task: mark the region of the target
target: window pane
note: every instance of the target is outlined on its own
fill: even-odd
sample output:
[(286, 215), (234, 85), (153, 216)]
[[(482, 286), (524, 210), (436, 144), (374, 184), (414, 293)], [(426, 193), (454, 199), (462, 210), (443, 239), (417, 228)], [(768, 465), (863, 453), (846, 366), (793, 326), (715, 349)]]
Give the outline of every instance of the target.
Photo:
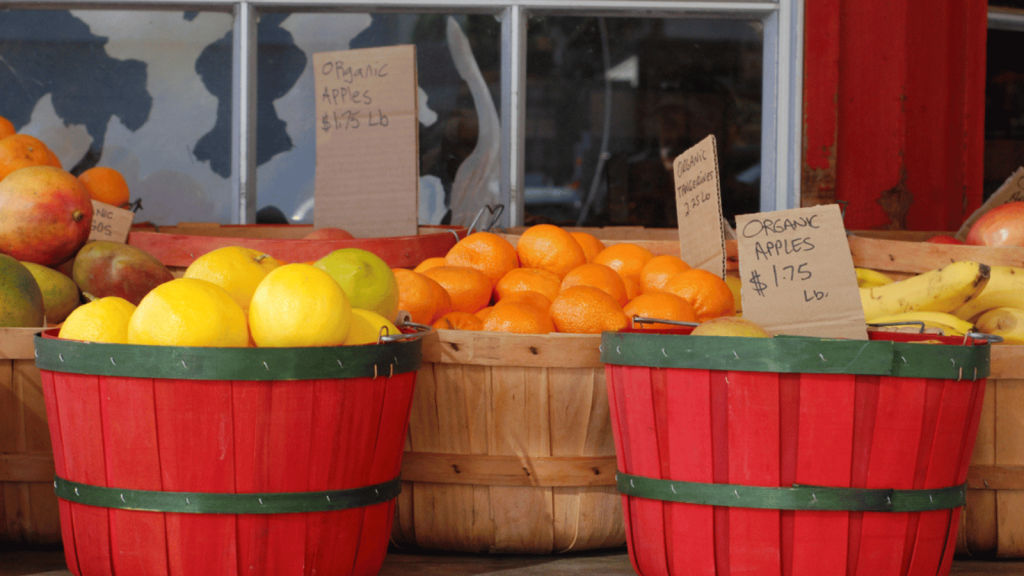
[(500, 24), (493, 16), (477, 15), (413, 14), (269, 13), (260, 16), (258, 60), (257, 193), (258, 220), (268, 221), (273, 214), (281, 214), (290, 222), (312, 223), (316, 151), (315, 90), (312, 69), (313, 53), (404, 44), (416, 44), (420, 105), (420, 224), (435, 224), (449, 221), (448, 200), (458, 168), (478, 143), (478, 113), (469, 87), (456, 70), (447, 37), (449, 19), (454, 20), (468, 39), (495, 112), (500, 109)]
[(1024, 62), (1020, 57), (1020, 48), (1024, 43), (1024, 32), (989, 29), (987, 39), (984, 190), (986, 198), (997, 190), (1019, 167), (1024, 166)]
[[(529, 21), (528, 40), (525, 182), (526, 223), (548, 222), (594, 226), (613, 225), (676, 226), (676, 214), (671, 162), (679, 154), (712, 133), (716, 137), (722, 185), (723, 209), (726, 217), (759, 211), (762, 77), (762, 28), (760, 22), (719, 19), (654, 19), (608, 18), (599, 18), (537, 17)], [(608, 124), (607, 161), (601, 166), (602, 136)], [(610, 100), (606, 100), (606, 82), (610, 82)]]
[(231, 14), (198, 12), (72, 10), (2, 10), (0, 20), (0, 115), (10, 119), (18, 131), (38, 137), (56, 153), (65, 169), (77, 174), (97, 164), (120, 170), (128, 182), (132, 200), (141, 199), (143, 209), (136, 214), (136, 222), (149, 221), (162, 225), (186, 221), (230, 221), (235, 196), (230, 188), (231, 68)]

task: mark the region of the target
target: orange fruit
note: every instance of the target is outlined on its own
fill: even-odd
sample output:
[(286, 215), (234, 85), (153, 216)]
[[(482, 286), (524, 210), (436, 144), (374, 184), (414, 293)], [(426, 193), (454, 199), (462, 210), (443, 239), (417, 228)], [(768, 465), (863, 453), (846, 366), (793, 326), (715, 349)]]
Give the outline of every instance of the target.
[(595, 256), (594, 263), (603, 264), (613, 269), (625, 278), (631, 278), (639, 282), (640, 275), (643, 268), (654, 256), (649, 250), (633, 243), (620, 243), (607, 247)]
[(678, 257), (673, 255), (660, 255), (654, 257), (647, 262), (641, 270), (639, 281), (643, 293), (660, 291), (670, 278), (675, 275), (691, 268), (687, 263)]
[(446, 259), (443, 257), (432, 257), (426, 259), (412, 269), (415, 272), (421, 273), (427, 269), (434, 267), (447, 265)]
[(432, 324), (432, 328), (439, 329), (472, 330), (483, 330), (483, 320), (474, 314), (463, 312), (449, 312), (437, 320)]
[(481, 319), (483, 322), (493, 310), (494, 306), (488, 306), (481, 309), (474, 313), (474, 315)]
[(514, 303), (524, 303), (535, 307), (547, 313), (551, 304), (551, 299), (541, 293), (533, 291), (523, 291), (510, 294), (498, 302), (495, 306), (499, 306)]
[(423, 324), (430, 324), (433, 319), (436, 309), (435, 292), (425, 276), (408, 269), (397, 268), (392, 270), (398, 283), (399, 299), (398, 309), (409, 312), (412, 322)]
[(628, 302), (626, 287), (622, 277), (615, 271), (604, 264), (588, 263), (577, 267), (568, 273), (563, 279), (560, 286), (562, 290), (579, 285), (592, 286), (600, 289), (611, 295), (621, 307)]
[(688, 302), (694, 309), (697, 314), (697, 322), (703, 322), (712, 318), (735, 315), (735, 306), (733, 294), (727, 283), (715, 274), (702, 269), (697, 268), (684, 271), (674, 276), (665, 284), (663, 291), (678, 295)]
[(18, 169), (33, 166), (49, 166), (60, 167), (59, 163), (54, 163), (55, 156), (43, 142), (32, 136), (25, 134), (14, 134), (0, 139), (0, 180)]
[(92, 199), (117, 207), (124, 205), (130, 201), (130, 195), (128, 185), (121, 173), (112, 168), (101, 166), (96, 166), (81, 173), (78, 177), (90, 195)]
[(0, 116), (0, 139), (7, 137), (16, 133), (16, 130), (13, 124), (6, 118)]
[(521, 266), (525, 268), (539, 268), (553, 273), (561, 278), (574, 268), (586, 263), (586, 257), (583, 249), (573, 236), (567, 231), (559, 227), (548, 224), (540, 224), (531, 227), (524, 231), (520, 237), (516, 246)]
[(570, 233), (577, 241), (583, 249), (587, 262), (593, 262), (594, 257), (601, 251), (606, 248), (603, 242), (590, 233), (574, 231)]
[(555, 331), (555, 327), (551, 319), (545, 311), (526, 303), (504, 303), (496, 306), (483, 322), (483, 330), (505, 332), (521, 334), (547, 334)]
[(653, 318), (686, 322), (697, 322), (697, 315), (692, 306), (685, 300), (677, 295), (665, 292), (651, 292), (639, 296), (625, 305), (624, 310), (634, 328), (655, 329), (666, 329), (679, 328), (679, 326), (663, 323), (637, 323), (633, 325), (632, 318), (637, 317)]
[(630, 277), (631, 278), (622, 278), (626, 287), (627, 301), (631, 301), (643, 293), (640, 283), (636, 280)]
[(437, 282), (431, 278), (421, 274), (424, 280), (430, 284), (434, 292), (435, 311), (431, 322), (435, 321), (452, 311), (452, 302), (451, 297), (447, 291)]
[(498, 281), (495, 287), (495, 295), (497, 302), (515, 292), (524, 291), (530, 291), (539, 292), (552, 300), (559, 294), (561, 281), (558, 275), (548, 271), (536, 268), (517, 268), (510, 271)]
[(561, 292), (552, 303), (549, 313), (558, 332), (598, 334), (605, 331), (616, 331), (628, 327), (628, 319), (622, 308), (611, 295), (595, 287), (579, 285), (571, 287)]
[(492, 284), (486, 275), (478, 270), (465, 267), (443, 266), (428, 269), (422, 274), (436, 281), (447, 291), (451, 298), (453, 311), (460, 311), (474, 313), (489, 304), (492, 291)]
[(509, 271), (519, 266), (519, 260), (515, 247), (505, 239), (495, 234), (488, 232), (475, 232), (461, 240), (449, 250), (445, 257), (448, 266), (458, 266), (472, 268), (478, 270), (487, 276), (493, 286)]

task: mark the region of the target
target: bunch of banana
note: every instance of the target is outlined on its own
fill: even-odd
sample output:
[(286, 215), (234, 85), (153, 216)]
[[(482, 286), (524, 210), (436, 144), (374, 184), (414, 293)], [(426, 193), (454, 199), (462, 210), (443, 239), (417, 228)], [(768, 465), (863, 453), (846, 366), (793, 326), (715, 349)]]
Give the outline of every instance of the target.
[(975, 321), (984, 313), (991, 309), (1007, 307), (1024, 309), (1024, 268), (1009, 266), (992, 266), (989, 281), (984, 289), (977, 297), (952, 311), (955, 316), (964, 320)]
[(859, 287), (864, 288), (870, 288), (893, 283), (894, 279), (883, 273), (875, 270), (857, 267), (855, 267), (856, 275)]
[(977, 325), (978, 330), (984, 333), (996, 335), (1002, 337), (1004, 344), (1024, 344), (1024, 309), (1019, 308), (999, 307), (987, 311), (978, 318)]
[(922, 325), (927, 328), (937, 329), (947, 336), (964, 336), (969, 332), (975, 331), (975, 325), (948, 313), (935, 311), (913, 311), (896, 314), (881, 316), (868, 320), (869, 325), (905, 325), (909, 326)]
[(869, 288), (860, 288), (861, 299), (867, 322), (872, 324), (877, 318), (910, 312), (932, 311), (950, 313), (974, 300), (985, 288), (989, 281), (991, 270), (989, 266), (978, 262), (968, 261), (953, 262), (944, 267), (919, 274), (903, 280)]

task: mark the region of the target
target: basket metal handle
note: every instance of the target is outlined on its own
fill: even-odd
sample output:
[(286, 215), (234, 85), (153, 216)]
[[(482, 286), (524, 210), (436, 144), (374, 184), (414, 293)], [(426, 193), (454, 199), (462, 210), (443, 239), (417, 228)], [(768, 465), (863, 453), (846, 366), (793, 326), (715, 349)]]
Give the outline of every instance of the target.
[(699, 326), (699, 323), (655, 318), (645, 317), (634, 315), (631, 319), (631, 327), (635, 328), (635, 324), (661, 323), (686, 327), (694, 327)]

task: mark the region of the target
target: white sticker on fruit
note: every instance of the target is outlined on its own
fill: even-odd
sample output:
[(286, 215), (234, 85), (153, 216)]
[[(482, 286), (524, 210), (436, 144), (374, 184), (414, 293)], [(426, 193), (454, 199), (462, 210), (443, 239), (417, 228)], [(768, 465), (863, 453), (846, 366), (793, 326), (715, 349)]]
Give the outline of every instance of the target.
[(93, 211), (93, 217), (89, 241), (102, 240), (125, 243), (131, 228), (135, 213), (130, 210), (121, 209), (92, 199)]
[(737, 241), (744, 317), (754, 321), (773, 333), (834, 338), (867, 339), (866, 325), (855, 271), (839, 207), (834, 204), (813, 207), (737, 216)]

